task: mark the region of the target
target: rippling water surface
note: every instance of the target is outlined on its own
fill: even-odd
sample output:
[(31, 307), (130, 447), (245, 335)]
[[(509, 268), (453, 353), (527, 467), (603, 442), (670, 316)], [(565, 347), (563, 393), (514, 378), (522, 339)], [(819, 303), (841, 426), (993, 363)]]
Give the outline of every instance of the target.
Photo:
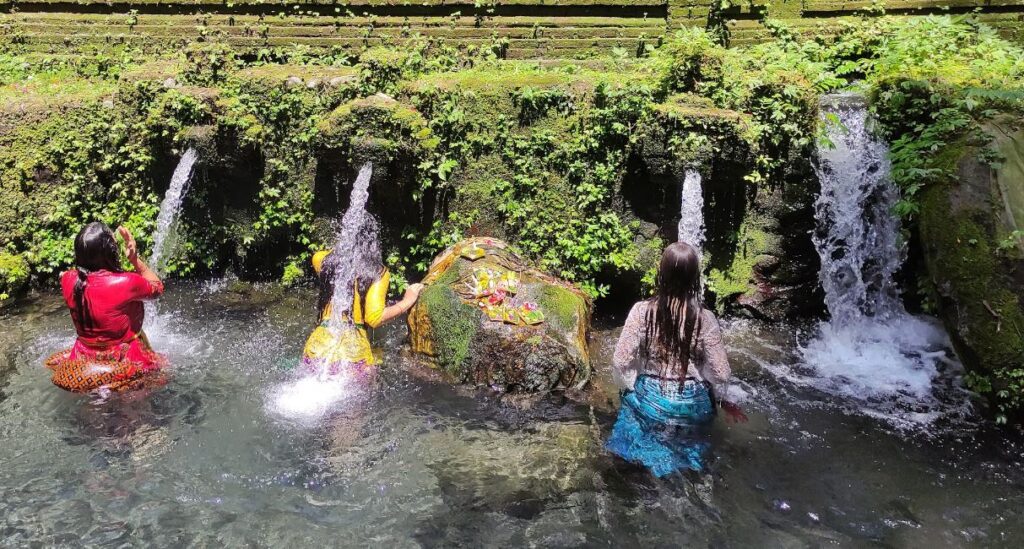
[[(73, 339), (70, 320), (55, 295), (40, 297), (0, 312), (0, 545), (287, 546), (381, 545), (390, 547), (455, 545), (620, 546), (819, 546), (823, 545), (944, 546), (1021, 546), (1024, 542), (1024, 477), (1019, 434), (999, 432), (973, 418), (954, 371), (944, 372), (932, 390), (946, 408), (918, 426), (888, 421), (883, 407), (823, 390), (826, 385), (801, 383), (800, 332), (739, 321), (727, 323), (728, 343), (738, 382), (733, 392), (744, 399), (751, 421), (740, 426), (717, 424), (713, 475), (656, 481), (644, 472), (611, 459), (600, 447), (614, 420), (615, 391), (606, 372), (615, 329), (598, 329), (592, 344), (602, 374), (586, 398), (500, 401), (485, 393), (449, 387), (412, 368), (400, 345), (405, 329), (399, 325), (381, 335), (389, 350), (374, 389), (304, 387), (293, 371), (312, 320), (312, 291), (267, 289), (238, 292), (228, 284), (173, 284), (149, 330), (155, 347), (169, 354), (173, 365), (165, 385), (142, 392), (102, 398), (71, 395), (52, 386), (41, 360)], [(913, 400), (906, 395), (893, 399), (896, 418), (913, 414)]]

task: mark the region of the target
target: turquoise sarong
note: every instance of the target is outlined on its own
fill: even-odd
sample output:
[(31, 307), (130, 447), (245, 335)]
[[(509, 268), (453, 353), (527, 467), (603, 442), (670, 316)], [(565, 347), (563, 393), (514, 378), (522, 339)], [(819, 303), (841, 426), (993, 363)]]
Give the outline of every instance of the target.
[(658, 478), (683, 469), (703, 471), (709, 446), (708, 437), (710, 424), (714, 416), (714, 408), (711, 395), (706, 385), (695, 380), (664, 380), (647, 375), (637, 377), (633, 390), (623, 394), (621, 408), (611, 436), (606, 445), (608, 450), (628, 461), (644, 465)]

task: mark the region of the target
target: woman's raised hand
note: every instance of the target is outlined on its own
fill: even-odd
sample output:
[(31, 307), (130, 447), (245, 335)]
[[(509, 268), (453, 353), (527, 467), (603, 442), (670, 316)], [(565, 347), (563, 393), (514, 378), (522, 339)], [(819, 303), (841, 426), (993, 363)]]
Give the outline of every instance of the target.
[(133, 263), (137, 260), (138, 256), (137, 244), (133, 236), (127, 227), (122, 225), (117, 228), (117, 231), (125, 242), (125, 251), (128, 259)]

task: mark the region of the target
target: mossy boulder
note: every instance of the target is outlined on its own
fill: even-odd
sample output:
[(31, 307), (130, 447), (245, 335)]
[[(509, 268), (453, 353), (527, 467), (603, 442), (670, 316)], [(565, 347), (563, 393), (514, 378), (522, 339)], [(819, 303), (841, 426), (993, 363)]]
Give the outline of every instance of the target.
[[(530, 267), (502, 241), (486, 238), (475, 238), (462, 241), (446, 250), (435, 259), (424, 281), (427, 285), (408, 317), (413, 350), (429, 359), (432, 365), (442, 370), (452, 382), (483, 384), (508, 392), (537, 392), (582, 387), (590, 379), (591, 367), (587, 342), (592, 304), (585, 294), (568, 283)], [(496, 291), (487, 296), (485, 277), (502, 277), (511, 283), (489, 286)], [(498, 290), (508, 287), (509, 291), (497, 299)]]
[(938, 156), (957, 176), (952, 180), (931, 185), (924, 190), (921, 198), (920, 237), (937, 312), (944, 322), (959, 356), (972, 375), (972, 385), (983, 392), (1002, 392), (1020, 403), (1024, 365), (1024, 253), (1021, 248), (1021, 227), (1024, 221), (1024, 132), (998, 122), (985, 128), (993, 138), (992, 147), (1003, 159), (993, 166), (981, 159), (977, 148), (956, 143)]

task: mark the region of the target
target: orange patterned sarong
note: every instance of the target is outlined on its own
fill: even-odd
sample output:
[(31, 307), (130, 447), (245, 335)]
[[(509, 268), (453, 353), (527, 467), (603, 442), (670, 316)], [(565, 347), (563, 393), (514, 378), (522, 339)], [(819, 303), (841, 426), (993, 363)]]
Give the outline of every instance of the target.
[(70, 348), (53, 354), (45, 362), (46, 367), (53, 371), (52, 382), (57, 386), (70, 392), (83, 393), (103, 388), (115, 391), (125, 390), (140, 385), (144, 376), (161, 368), (166, 364), (166, 358), (152, 350), (143, 335), (129, 341), (102, 349), (91, 348), (78, 341)]

